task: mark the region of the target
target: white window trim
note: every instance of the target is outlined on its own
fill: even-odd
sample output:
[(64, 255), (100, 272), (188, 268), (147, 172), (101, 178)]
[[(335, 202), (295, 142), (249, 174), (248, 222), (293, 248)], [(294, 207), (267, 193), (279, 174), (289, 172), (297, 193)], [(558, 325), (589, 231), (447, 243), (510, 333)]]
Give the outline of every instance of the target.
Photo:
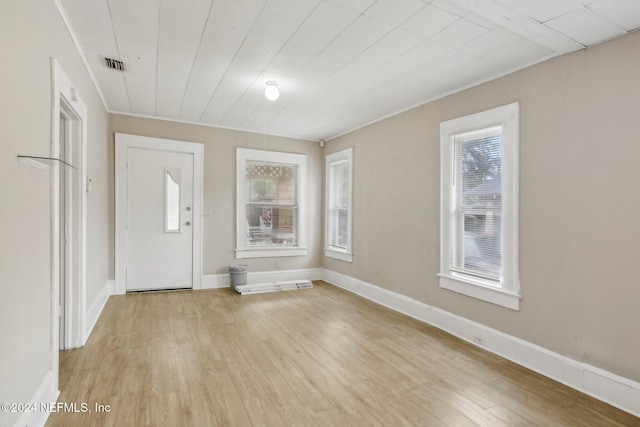
[[(352, 222), (353, 174), (353, 148), (349, 148), (338, 152), (327, 155), (325, 159), (325, 256), (347, 262), (352, 262), (353, 255), (352, 250)], [(347, 240), (346, 249), (340, 248), (329, 244), (329, 229), (328, 225), (329, 217), (329, 191), (330, 165), (340, 161), (347, 161), (347, 178), (349, 191), (347, 205), (348, 212), (347, 221)]]
[(331, 248), (325, 248), (325, 256), (331, 258), (351, 263), (353, 259), (353, 255), (343, 250)]
[[(308, 249), (306, 245), (306, 238), (307, 230), (306, 223), (307, 219), (306, 208), (307, 182), (307, 155), (299, 154), (240, 148), (236, 148), (236, 258), (256, 258), (275, 257), (304, 256), (308, 254)], [(245, 198), (245, 166), (247, 161), (268, 162), (272, 163), (293, 164), (298, 166), (298, 177), (297, 196), (298, 204), (297, 233), (298, 245), (282, 247), (278, 246), (266, 246), (254, 247), (247, 245), (247, 222)]]
[[(439, 277), (440, 287), (491, 303), (515, 310), (519, 310), (520, 294), (518, 253), (519, 249), (518, 236), (518, 176), (519, 158), (518, 153), (519, 139), (519, 103), (515, 103), (441, 123), (441, 201), (440, 272)], [(450, 217), (453, 158), (454, 152), (453, 139), (455, 135), (491, 127), (502, 126), (502, 213), (502, 275), (500, 283), (481, 280), (468, 276), (451, 272), (449, 268), (451, 256), (451, 224)]]

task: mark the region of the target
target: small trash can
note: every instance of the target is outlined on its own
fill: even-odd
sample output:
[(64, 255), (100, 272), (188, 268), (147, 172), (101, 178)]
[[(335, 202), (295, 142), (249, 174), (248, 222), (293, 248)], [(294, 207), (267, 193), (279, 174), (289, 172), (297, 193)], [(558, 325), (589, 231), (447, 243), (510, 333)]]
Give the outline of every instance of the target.
[(227, 268), (230, 275), (230, 288), (235, 291), (235, 286), (245, 285), (247, 282), (247, 277), (248, 265), (231, 265)]

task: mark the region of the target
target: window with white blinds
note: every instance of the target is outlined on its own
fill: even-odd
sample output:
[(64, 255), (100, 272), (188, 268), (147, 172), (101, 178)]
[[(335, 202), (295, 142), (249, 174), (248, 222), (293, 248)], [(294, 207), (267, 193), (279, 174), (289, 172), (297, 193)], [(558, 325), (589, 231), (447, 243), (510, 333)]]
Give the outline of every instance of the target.
[(519, 306), (517, 189), (518, 185), (518, 131), (519, 109), (517, 103), (441, 123), (441, 166), (442, 170), (441, 189), (441, 252), (440, 287), (517, 310)]
[(327, 237), (329, 246), (341, 250), (346, 250), (348, 237), (347, 235), (348, 201), (348, 183), (347, 178), (348, 164), (346, 160), (331, 163), (329, 167), (329, 172), (328, 203), (328, 233)]
[(454, 178), (452, 188), (452, 199), (451, 220), (452, 224), (451, 243), (451, 271), (457, 272), (496, 281), (500, 281), (501, 271), (501, 228), (502, 198), (501, 173), (501, 126), (454, 136)]
[(352, 172), (353, 150), (349, 148), (326, 156), (326, 187), (325, 201), (326, 205), (325, 214), (325, 256), (351, 262), (352, 258), (351, 243), (351, 222), (352, 214), (351, 210), (352, 198)]

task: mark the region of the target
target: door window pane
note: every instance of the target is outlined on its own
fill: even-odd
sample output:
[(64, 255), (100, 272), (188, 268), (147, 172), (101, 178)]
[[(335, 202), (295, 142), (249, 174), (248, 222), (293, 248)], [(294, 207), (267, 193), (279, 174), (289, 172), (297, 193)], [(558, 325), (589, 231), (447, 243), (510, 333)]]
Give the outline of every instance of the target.
[(180, 194), (181, 170), (177, 168), (165, 168), (165, 232), (179, 232), (181, 220), (180, 217)]

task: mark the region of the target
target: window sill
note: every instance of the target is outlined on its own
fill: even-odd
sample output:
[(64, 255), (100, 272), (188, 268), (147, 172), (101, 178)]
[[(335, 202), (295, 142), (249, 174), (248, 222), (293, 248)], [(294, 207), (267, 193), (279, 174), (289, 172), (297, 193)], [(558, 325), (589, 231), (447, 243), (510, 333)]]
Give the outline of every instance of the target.
[(346, 252), (334, 250), (335, 249), (326, 248), (325, 251), (325, 256), (327, 257), (336, 259), (351, 263), (352, 261), (352, 254)]
[(237, 259), (248, 258), (258, 258), (279, 257), (306, 256), (308, 253), (308, 249), (296, 247), (295, 248), (289, 247), (284, 248), (270, 247), (250, 249), (235, 249)]
[(515, 293), (496, 288), (486, 284), (466, 278), (450, 276), (451, 275), (437, 274), (440, 278), (439, 282), (441, 288), (449, 290), (487, 302), (517, 311), (519, 310), (519, 304), (521, 296)]

